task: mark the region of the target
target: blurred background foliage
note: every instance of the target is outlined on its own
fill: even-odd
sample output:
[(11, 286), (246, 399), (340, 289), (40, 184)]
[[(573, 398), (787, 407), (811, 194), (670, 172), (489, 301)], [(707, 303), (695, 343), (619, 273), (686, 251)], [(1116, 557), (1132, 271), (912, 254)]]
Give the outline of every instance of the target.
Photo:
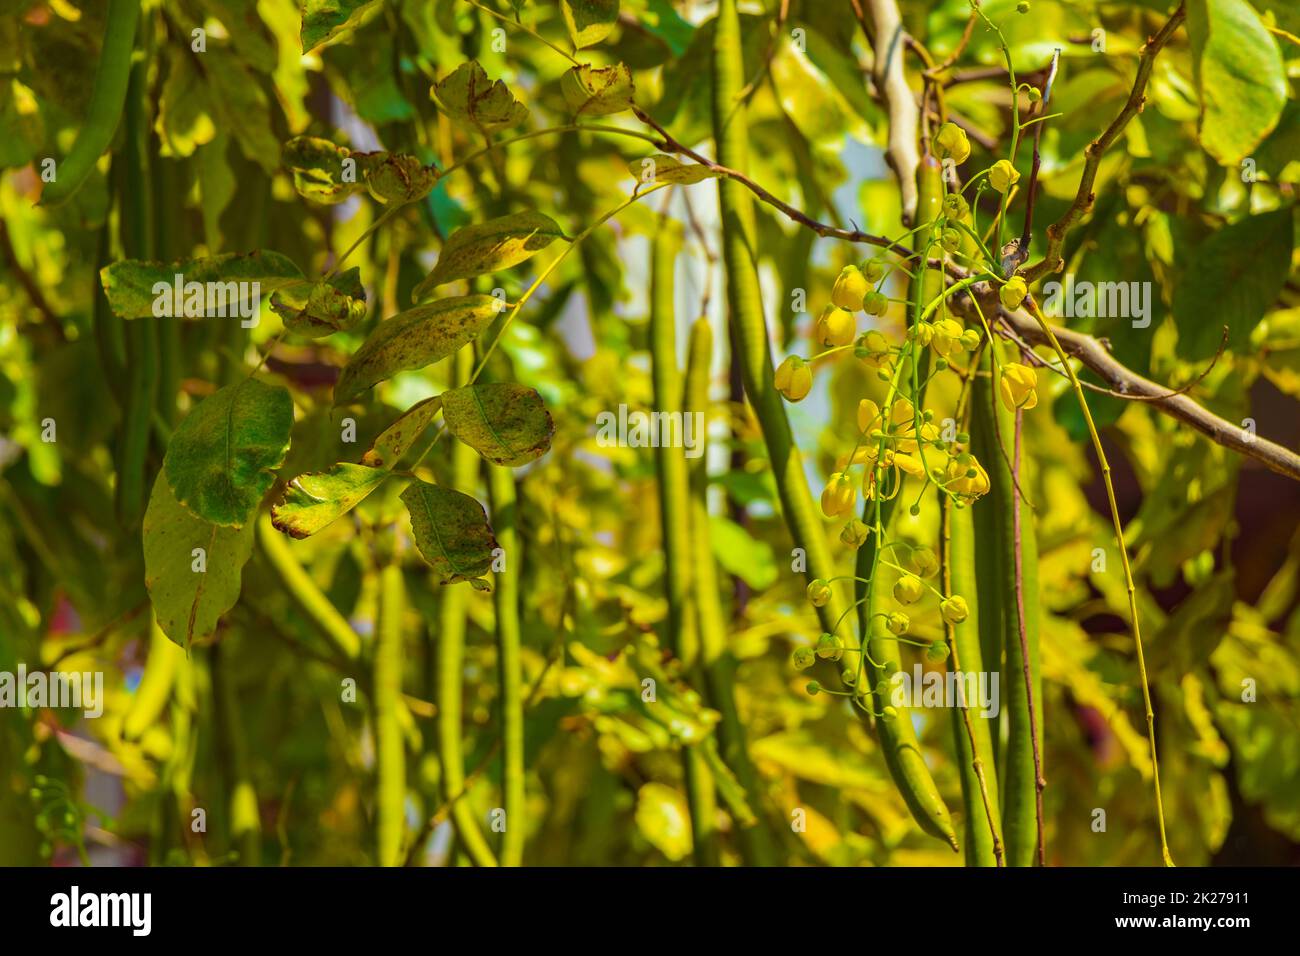
[[(407, 151), (443, 168), (481, 146), (480, 133), (440, 113), (428, 88), (470, 58), (529, 106), (529, 130), (571, 122), (558, 82), (569, 63), (545, 45), (461, 0), (314, 3), (181, 0), (144, 4), (145, 56), (134, 89), (148, 147), (133, 165), (122, 132), (88, 184), (63, 208), (38, 207), (40, 159), (64, 154), (83, 120), (106, 4), (4, 0), (0, 23), (0, 671), (39, 667), (105, 673), (107, 710), (95, 721), (69, 710), (0, 710), (0, 863), (89, 860), (107, 864), (360, 864), (374, 862), (374, 743), (364, 684), (349, 704), (315, 626), (260, 545), (243, 574), (243, 595), (215, 635), (187, 656), (150, 627), (138, 519), (115, 505), (124, 384), (95, 331), (105, 309), (97, 268), (124, 255), (123, 201), (147, 197), (149, 244), (158, 259), (273, 248), (318, 275), (373, 222), (377, 207), (361, 198), (326, 208), (301, 201), (279, 159), (283, 142), (310, 133), (361, 150)], [(678, 725), (666, 726), (640, 704), (640, 681), (666, 635), (652, 452), (597, 444), (597, 414), (651, 403), (646, 327), (649, 242), (657, 212), (643, 203), (593, 235), (547, 282), (502, 343), (514, 379), (539, 389), (558, 426), (550, 454), (519, 472), (530, 864), (660, 865), (691, 860)], [(1138, 576), (1174, 858), (1181, 863), (1300, 863), (1300, 486), (1222, 449), (1142, 404), (1097, 398)], [(722, 570), (740, 707), (765, 789), (756, 799), (790, 864), (957, 864), (961, 858), (917, 829), (886, 773), (875, 741), (840, 698), (807, 697), (788, 657), (821, 631), (803, 596), (757, 430), (729, 380), (713, 181), (674, 191), (666, 211), (687, 226), (676, 278), (679, 336), (698, 314), (715, 324), (711, 541)], [(1110, 540), (1103, 491), (1063, 378), (1026, 428), (1041, 567), (1048, 858), (1082, 865), (1156, 862), (1144, 727), (1120, 573), (1094, 570), (1093, 549)], [(1300, 172), (1300, 47), (1282, 41), (1292, 95), (1281, 120), (1254, 152), (1260, 182), (1247, 184), (1201, 149), (1190, 47), (1182, 36), (1159, 57), (1146, 108), (1101, 165), (1096, 213), (1071, 235), (1066, 257), (1077, 277), (1154, 282), (1152, 325), (1141, 333), (1094, 318), (1066, 323), (1105, 338), (1130, 368), (1177, 388), (1205, 368), (1181, 360), (1171, 308), (1205, 238), (1232, 221), (1290, 203)], [(847, 2), (767, 1), (742, 5), (754, 180), (815, 218), (891, 235), (901, 232), (898, 188), (882, 159), (888, 119), (869, 87), (871, 52)], [(469, 221), (536, 207), (574, 234), (630, 192), (628, 162), (646, 153), (628, 140), (571, 132), (538, 137), (481, 158), (386, 227), (355, 258), (374, 307), (361, 330), (275, 348), (267, 370), (293, 388), (297, 417), (285, 477), (348, 458), (329, 393), (340, 366), (378, 320), (402, 309), (448, 232)], [(1057, 46), (1063, 57), (1044, 145), (1039, 224), (1056, 220), (1073, 197), (1086, 144), (1117, 114), (1131, 86), (1137, 48), (1168, 12), (1165, 3), (1034, 2), (1031, 14), (988, 0), (1022, 71), (1041, 70)], [(633, 67), (639, 104), (683, 143), (710, 152), (712, 3), (622, 0), (617, 28), (582, 59)], [(1240, 282), (1278, 280), (1272, 304), (1245, 346), (1225, 353), (1191, 392), (1200, 403), (1291, 448), (1300, 444), (1300, 282), (1296, 274), (1259, 278), (1244, 264)], [(426, 834), (415, 861), (452, 864), (465, 858), (442, 806), (432, 720), (440, 590), (415, 560), (407, 562), (408, 834)], [(823, 239), (759, 204), (759, 259), (775, 350), (806, 352), (811, 317), (789, 307), (798, 288), (817, 312), (840, 269), (864, 250)], [(149, 474), (157, 473), (168, 428), (280, 331), (268, 308), (255, 329), (159, 320), (164, 346)], [(396, 515), (393, 495), (380, 494), (291, 553), (370, 648), (378, 586), (372, 532)], [(492, 599), (469, 593), (464, 712), (468, 802), (481, 821), (501, 801)], [(852, 429), (857, 400), (883, 386), (850, 360), (831, 367), (791, 416), (821, 484)], [(995, 77), (953, 85), (948, 104), (981, 133), (972, 162), (982, 169), (1006, 133), (1008, 88)], [(389, 381), (356, 419), (360, 450), (408, 405), (449, 385), (447, 363)], [(958, 44), (970, 8), (958, 0), (903, 3), (906, 27), (940, 57)], [(961, 806), (947, 714), (917, 710), (926, 757), (951, 808)], [(514, 2), (519, 18), (559, 45), (567, 38), (556, 2)], [(958, 68), (974, 72), (1001, 63), (993, 36), (977, 28)], [(1300, 14), (1285, 0), (1254, 3), (1279, 29), (1300, 35)], [(540, 268), (533, 264), (495, 277), (513, 302)], [(688, 693), (673, 703), (686, 723), (712, 721)], [(932, 511), (902, 536), (933, 541)], [(940, 637), (938, 616), (918, 617), (918, 638)], [(790, 831), (793, 808), (806, 810), (807, 833)], [(207, 832), (192, 832), (194, 809), (206, 811)], [(1257, 683), (1257, 701), (1242, 703), (1244, 679)], [(57, 422), (57, 442), (42, 441), (44, 420)], [(206, 51), (191, 49), (194, 28), (206, 30)], [(1106, 30), (1105, 54), (1091, 48), (1095, 28)], [(1095, 807), (1107, 812), (1105, 833), (1092, 830)]]

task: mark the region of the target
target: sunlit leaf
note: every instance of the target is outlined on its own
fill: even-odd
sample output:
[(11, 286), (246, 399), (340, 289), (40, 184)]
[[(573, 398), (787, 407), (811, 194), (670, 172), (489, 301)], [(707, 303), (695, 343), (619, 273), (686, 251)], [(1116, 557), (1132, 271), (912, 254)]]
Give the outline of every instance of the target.
[(446, 391), (440, 397), (448, 430), (457, 438), (479, 451), (483, 457), (497, 465), (516, 467), (536, 459), (549, 450), (554, 426), (539, 394), (533, 389), (513, 383), (486, 383), (471, 385)]
[(610, 35), (617, 24), (619, 13), (619, 0), (560, 0), (560, 7), (565, 24), (575, 49), (579, 49), (600, 43)]
[(299, 475), (287, 486), (285, 498), (272, 507), (272, 523), (279, 530), (296, 538), (304, 538), (314, 534), (353, 508), (383, 482), (390, 475), (387, 470), (340, 462), (324, 472)]
[[(442, 585), (463, 581), (476, 582), (490, 570), (497, 543), (488, 524), (485, 509), (476, 499), (459, 492), (415, 479), (401, 495), (401, 499), (408, 509), (415, 541), (420, 552)], [(475, 587), (484, 587), (480, 581)]]
[(486, 295), (472, 295), (443, 299), (400, 313), (379, 324), (345, 367), (334, 389), (334, 404), (339, 405), (351, 401), (376, 384), (389, 378), (400, 371), (420, 369), (452, 354), (478, 336), (500, 310), (500, 299)]
[(248, 378), (221, 389), (203, 401), (182, 421), (171, 438), (164, 461), (164, 470), (176, 500), (200, 518), (218, 525), (240, 527), (246, 523), (275, 479), (274, 469), (282, 465), (288, 448), (293, 420), (293, 402), (287, 389), (265, 384), (253, 378)]
[(518, 101), (508, 86), (501, 80), (491, 81), (478, 61), (470, 60), (433, 86), (431, 94), (447, 114), (457, 119), (468, 120), (488, 132), (516, 125), (528, 116), (528, 108)]
[(635, 91), (631, 70), (622, 63), (606, 67), (596, 67), (585, 64), (573, 67), (565, 73), (561, 80), (561, 90), (571, 111), (579, 117), (602, 116), (622, 112), (632, 108)]
[(243, 254), (232, 253), (219, 256), (178, 260), (170, 263), (136, 260), (123, 260), (104, 267), (99, 274), (111, 309), (119, 316), (131, 319), (176, 315), (188, 318), (200, 318), (217, 316), (236, 317), (249, 308), (256, 310), (258, 298), (304, 278), (300, 269), (287, 257), (271, 250)]
[(565, 238), (563, 231), (553, 219), (541, 213), (530, 211), (505, 216), (460, 228), (448, 238), (442, 249), (435, 267), (413, 290), (412, 299), (418, 301), (440, 285), (459, 279), (469, 278), (502, 270), (524, 261), (559, 238)]
[(301, 0), (299, 6), (302, 16), (301, 44), (303, 53), (309, 52), (319, 45), (332, 39), (340, 33), (359, 24), (371, 10), (379, 6), (381, 0)]
[(441, 396), (435, 396), (415, 404), (381, 433), (372, 446), (362, 457), (362, 464), (373, 468), (392, 468), (411, 447), (433, 420), (441, 408)]
[(254, 527), (251, 522), (238, 529), (216, 526), (195, 516), (177, 502), (163, 473), (158, 473), (143, 521), (145, 580), (160, 628), (175, 643), (185, 646), (214, 632), (221, 616), (234, 605), (240, 595), (242, 569), (252, 553)]

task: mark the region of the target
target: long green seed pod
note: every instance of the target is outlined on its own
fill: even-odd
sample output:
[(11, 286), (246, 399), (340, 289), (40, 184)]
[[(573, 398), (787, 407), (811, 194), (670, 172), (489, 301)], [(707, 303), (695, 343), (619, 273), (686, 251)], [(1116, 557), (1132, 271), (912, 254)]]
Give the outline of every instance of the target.
[(56, 179), (45, 187), (40, 200), (41, 205), (54, 207), (66, 202), (84, 183), (100, 156), (108, 149), (118, 125), (127, 95), (132, 53), (140, 10), (140, 0), (109, 0), (103, 41), (85, 119), (71, 150), (56, 166)]
[(257, 519), (256, 534), (260, 548), (278, 577), (280, 583), (298, 608), (316, 628), (336, 656), (344, 660), (356, 660), (360, 654), (360, 639), (349, 623), (316, 584), (295, 557), (286, 537), (273, 526), (271, 516), (264, 511)]
[(503, 805), (506, 816), (506, 827), (500, 848), (500, 861), (503, 866), (522, 866), (526, 832), (524, 708), (519, 607), (522, 548), (518, 525), (518, 509), (512, 469), (487, 463), (486, 468), (494, 534), (503, 553), (504, 566), (494, 575), (494, 600), (498, 662), (499, 702), (502, 729)]
[(148, 655), (141, 680), (123, 720), (123, 737), (128, 740), (137, 740), (152, 726), (162, 713), (170, 697), (179, 666), (186, 658), (185, 650), (164, 635), (151, 611), (151, 633)]
[[(463, 666), (467, 608), (468, 585), (458, 584), (442, 588), (439, 621), (437, 674), (437, 726), (444, 798), (451, 806), (451, 816), (464, 849), (475, 864), (481, 866), (496, 866), (497, 860), (486, 840), (465, 793), (466, 782), (462, 742), (463, 690)], [(468, 493), (473, 490), (478, 458), (477, 453), (465, 443), (454, 441), (451, 454), (453, 488)], [(466, 347), (456, 355), (456, 382), (465, 382), (472, 373), (474, 353)]]
[(732, 769), (753, 807), (758, 822), (738, 828), (742, 855), (748, 865), (771, 866), (779, 862), (778, 849), (761, 810), (763, 799), (761, 779), (749, 754), (745, 731), (737, 708), (734, 685), (735, 661), (727, 645), (728, 624), (719, 595), (719, 579), (711, 544), (708, 503), (707, 430), (712, 334), (707, 318), (700, 318), (693, 324), (690, 335), (683, 407), (688, 421), (702, 423), (696, 438), (698, 445), (690, 470), (690, 518), (693, 603), (698, 624), (699, 646), (709, 704), (720, 713), (718, 732), (723, 762)]
[[(760, 423), (781, 502), (782, 514), (797, 548), (803, 549), (809, 579), (835, 577), (822, 519), (809, 490), (801, 456), (793, 440), (783, 401), (776, 389), (754, 253), (755, 227), (751, 196), (743, 185), (728, 177), (718, 182), (723, 239), (722, 248), (733, 342), (739, 354), (745, 392)], [(714, 48), (713, 119), (718, 162), (742, 172), (747, 165), (747, 133), (744, 110), (738, 98), (744, 83), (741, 38), (735, 0), (721, 0), (716, 21)], [(824, 629), (833, 630), (845, 607), (839, 588), (833, 588), (832, 598), (818, 613)]]
[(406, 605), (405, 585), (402, 572), (400, 542), (395, 542), (393, 555), (380, 571), (376, 640), (374, 653), (372, 699), (375, 725), (377, 788), (376, 806), (378, 863), (382, 866), (399, 866), (403, 861), (402, 849), (405, 813), (406, 783), (405, 748), (400, 715), (404, 658), (402, 622)]
[[(998, 557), (994, 568), (977, 561), (977, 579), (993, 579), (993, 587), (978, 585), (981, 595), (990, 594), (997, 609), (991, 616), (1000, 633), (1003, 664), (1000, 679), (1007, 725), (1005, 749), (1000, 766), (1002, 815), (1007, 865), (1033, 866), (1037, 848), (1036, 780), (1027, 690), (1022, 665), (1020, 607), (1024, 614), (1023, 626), (1028, 647), (1037, 725), (1041, 727), (1041, 677), (1038, 646), (1038, 602), (1036, 572), (1036, 551), (1032, 515), (1022, 497), (1020, 505), (1020, 553), (1021, 580), (1017, 589), (1013, 475), (1008, 463), (1014, 460), (1015, 417), (998, 401), (996, 379), (1002, 354), (999, 342), (992, 342), (985, 348), (978, 375), (972, 387), (972, 432), (975, 437), (975, 455), (989, 474), (990, 490), (986, 501), (977, 502), (974, 508), (991, 510), (995, 518), (992, 531)], [(1023, 468), (1019, 480), (1025, 482)]]
[[(128, 380), (122, 434), (116, 450), (118, 481), (116, 491), (119, 516), (127, 526), (137, 525), (142, 515), (149, 485), (147, 467), (159, 375), (157, 326), (150, 321), (134, 321), (126, 329), (127, 363), (125, 368)], [(146, 64), (140, 61), (130, 72), (125, 135), (121, 164), (115, 168), (123, 250), (129, 257), (147, 259), (154, 258), (152, 221), (149, 190), (140, 183), (149, 179), (147, 144), (149, 118), (145, 114)]]
[[(967, 866), (997, 866), (1003, 863), (999, 801), (993, 755), (993, 735), (998, 725), (996, 717), (986, 717), (969, 692), (972, 680), (981, 681), (986, 673), (981, 651), (979, 623), (981, 610), (976, 579), (975, 531), (970, 507), (956, 508), (946, 496), (942, 497), (945, 546), (943, 556), (943, 592), (962, 596), (967, 601), (968, 617), (960, 623), (946, 625), (951, 652), (950, 661), (953, 673), (960, 675), (964, 692), (964, 706), (953, 706), (953, 730), (955, 749), (961, 773), (963, 802), (965, 811), (964, 843)], [(991, 693), (1000, 695), (1001, 687), (995, 688), (989, 683)]]
[[(665, 588), (668, 612), (666, 624), (668, 643), (689, 673), (698, 673), (699, 657), (696, 618), (691, 602), (691, 573), (688, 467), (684, 449), (660, 441), (654, 451), (665, 563)], [(682, 240), (680, 227), (670, 220), (661, 219), (652, 246), (649, 334), (655, 407), (670, 418), (680, 412), (683, 397), (682, 378), (676, 354), (676, 324), (674, 320), (674, 269)], [(720, 863), (716, 822), (717, 809), (712, 777), (700, 753), (693, 747), (684, 747), (682, 753), (696, 864), (714, 866)]]
[(210, 670), (214, 701), (219, 715), (224, 763), (229, 776), (229, 832), (232, 844), (238, 851), (240, 866), (258, 866), (261, 862), (261, 824), (256, 792), (251, 778), (247, 737), (243, 727), (240, 705), (233, 683), (228, 650), (218, 645), (213, 648), (210, 660)]

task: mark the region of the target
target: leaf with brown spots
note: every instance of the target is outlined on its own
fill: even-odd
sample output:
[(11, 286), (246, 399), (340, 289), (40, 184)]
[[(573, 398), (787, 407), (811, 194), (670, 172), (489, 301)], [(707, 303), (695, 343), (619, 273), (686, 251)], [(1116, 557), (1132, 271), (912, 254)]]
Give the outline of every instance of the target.
[(537, 459), (549, 450), (555, 428), (538, 392), (521, 384), (501, 382), (469, 385), (442, 393), (441, 398), (448, 430), (494, 464), (515, 467)]

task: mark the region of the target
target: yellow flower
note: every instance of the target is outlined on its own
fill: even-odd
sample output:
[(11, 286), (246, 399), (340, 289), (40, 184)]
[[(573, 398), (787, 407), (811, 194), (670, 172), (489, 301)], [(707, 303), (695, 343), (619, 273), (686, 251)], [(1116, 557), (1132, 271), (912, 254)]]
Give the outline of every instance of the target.
[(775, 371), (774, 380), (775, 387), (788, 401), (797, 402), (806, 397), (812, 387), (812, 370), (799, 356), (788, 356)]
[(880, 418), (880, 407), (871, 399), (861, 399), (857, 411), (857, 421), (859, 432), (869, 434), (871, 429), (877, 424)]
[(815, 579), (807, 586), (806, 593), (809, 600), (812, 605), (819, 608), (824, 606), (829, 602), (831, 595), (831, 590), (828, 582), (823, 579)]
[(856, 490), (851, 479), (847, 474), (837, 472), (832, 474), (821, 496), (821, 506), (824, 513), (827, 517), (834, 517), (851, 514), (856, 498)]
[(961, 595), (955, 594), (941, 602), (940, 607), (941, 614), (945, 621), (954, 624), (959, 624), (966, 620), (969, 615), (969, 609), (966, 601)]
[(823, 347), (836, 347), (848, 345), (852, 342), (856, 333), (856, 321), (851, 313), (834, 306), (827, 306), (817, 321), (815, 329), (815, 337)]
[(989, 181), (993, 189), (1002, 194), (1007, 194), (1012, 186), (1018, 182), (1020, 175), (1014, 166), (1010, 161), (1003, 159), (994, 164), (989, 173)]
[(1031, 409), (1037, 405), (1038, 399), (1036, 388), (1037, 377), (1034, 369), (1019, 363), (1003, 364), (1000, 382), (1000, 394), (1003, 404), (1012, 411), (1019, 409)]
[(965, 498), (974, 499), (988, 493), (990, 485), (987, 472), (973, 455), (965, 454), (950, 460), (946, 475), (945, 487), (950, 491)]
[(1025, 280), (1020, 276), (1016, 275), (1009, 278), (999, 291), (1000, 301), (1005, 308), (1011, 311), (1018, 309), (1025, 298), (1028, 290)]
[(966, 133), (959, 127), (949, 121), (943, 124), (936, 133), (934, 140), (934, 153), (940, 160), (951, 158), (958, 164), (964, 163), (969, 156), (971, 151)]
[(831, 298), (834, 305), (849, 312), (862, 311), (864, 296), (871, 290), (871, 285), (859, 269), (852, 264), (842, 270), (833, 287)]
[(860, 548), (870, 538), (870, 528), (860, 519), (854, 518), (844, 526), (841, 532), (840, 539), (844, 544), (855, 549)]
[(961, 325), (951, 318), (946, 318), (934, 323), (931, 339), (931, 345), (938, 354), (945, 357), (954, 352), (962, 349), (961, 337), (964, 331)]

